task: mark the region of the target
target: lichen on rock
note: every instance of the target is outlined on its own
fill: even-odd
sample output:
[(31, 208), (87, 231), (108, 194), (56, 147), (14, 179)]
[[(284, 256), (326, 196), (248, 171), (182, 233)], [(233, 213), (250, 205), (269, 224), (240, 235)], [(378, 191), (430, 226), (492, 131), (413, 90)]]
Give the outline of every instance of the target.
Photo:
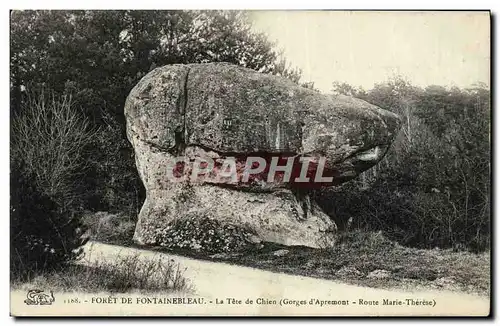
[[(289, 245), (321, 247), (332, 243), (336, 225), (310, 198), (304, 185), (277, 178), (271, 181), (266, 173), (255, 176), (247, 182), (230, 183), (227, 179), (214, 180), (209, 178), (193, 183), (189, 178), (181, 182), (173, 182), (168, 177), (170, 160), (181, 155), (191, 162), (202, 156), (221, 159), (234, 157), (240, 169), (249, 156), (258, 156), (269, 162), (276, 156), (280, 159), (299, 158), (325, 159), (325, 172), (333, 180), (319, 185), (323, 187), (334, 186), (351, 179), (378, 162), (385, 155), (399, 127), (399, 120), (396, 115), (361, 100), (343, 96), (332, 97), (301, 87), (286, 79), (223, 63), (205, 64), (171, 65), (157, 68), (145, 76), (129, 94), (125, 106), (128, 138), (134, 148), (138, 171), (146, 189), (146, 200), (140, 212), (134, 238), (137, 243), (184, 247), (199, 250), (224, 250), (238, 247), (247, 239), (227, 234), (232, 227), (243, 228), (259, 240)], [(221, 232), (211, 235), (209, 225), (219, 228)], [(210, 242), (216, 234), (220, 242)], [(182, 169), (181, 174), (190, 170)]]
[(177, 219), (168, 224), (164, 227), (157, 229), (155, 233), (156, 238), (155, 241), (158, 245), (168, 248), (188, 249), (208, 253), (222, 253), (238, 251), (248, 246), (259, 242), (258, 237), (249, 229), (244, 226), (227, 223), (224, 224), (217, 220), (206, 216), (191, 216), (187, 215), (181, 219)]

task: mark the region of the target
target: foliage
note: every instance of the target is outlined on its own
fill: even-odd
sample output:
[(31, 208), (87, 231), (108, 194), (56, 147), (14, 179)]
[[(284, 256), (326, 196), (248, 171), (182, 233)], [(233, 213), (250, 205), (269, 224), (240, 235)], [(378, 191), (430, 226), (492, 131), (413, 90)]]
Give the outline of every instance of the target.
[(126, 97), (132, 88), (143, 76), (156, 67), (168, 64), (195, 63), (224, 61), (250, 68), (265, 73), (280, 75), (298, 82), (300, 71), (292, 69), (263, 34), (253, 32), (245, 13), (237, 11), (161, 11), (153, 10), (97, 11), (11, 11), (11, 109), (18, 112), (24, 100), (24, 89), (30, 91), (41, 86), (58, 94), (72, 94), (75, 104), (100, 132), (98, 137), (91, 145), (93, 150), (88, 153), (87, 161), (91, 164), (88, 174), (81, 179), (86, 187), (79, 192), (86, 198), (86, 208), (94, 210), (121, 210), (126, 209), (135, 214), (144, 198), (144, 192), (136, 171), (132, 148), (126, 139), (123, 109)]
[[(488, 295), (491, 287), (490, 258), (490, 253), (486, 252), (478, 254), (464, 251), (457, 252), (451, 249), (441, 250), (436, 248), (429, 250), (405, 247), (390, 240), (381, 232), (373, 232), (359, 229), (350, 231), (340, 232), (336, 235), (336, 243), (332, 247), (319, 249), (301, 246), (286, 246), (273, 243), (266, 243), (246, 249), (242, 253), (204, 256), (204, 258), (214, 260), (282, 273), (346, 282), (360, 286), (388, 288), (423, 288), (471, 292), (483, 295)], [(388, 274), (387, 278), (371, 278), (371, 274), (381, 270)], [(199, 257), (199, 253), (190, 253), (194, 257)], [(281, 251), (287, 251), (282, 255), (275, 255)]]
[(402, 129), (386, 158), (376, 167), (364, 173), (359, 180), (319, 198), (342, 227), (351, 217), (357, 227), (373, 230), (384, 230), (387, 236), (404, 244), (421, 247), (450, 247), (474, 250), (483, 250), (489, 247), (490, 184), (490, 90), (484, 85), (477, 85), (469, 89), (447, 88), (439, 86), (430, 86), (424, 89), (412, 85), (407, 81), (399, 77), (378, 85), (369, 91), (339, 83), (333, 85), (336, 92), (356, 96), (399, 114), (403, 121)]
[[(143, 76), (156, 67), (168, 64), (225, 61), (263, 72), (284, 76), (298, 83), (300, 72), (290, 66), (263, 34), (253, 32), (244, 12), (234, 11), (11, 11), (11, 81), (11, 215), (16, 249), (24, 264), (42, 266), (74, 258), (67, 256), (81, 242), (75, 233), (81, 226), (70, 217), (82, 208), (89, 210), (124, 211), (126, 216), (136, 215), (144, 197), (144, 191), (136, 171), (132, 147), (126, 139), (123, 108), (126, 97), (131, 89)], [(421, 247), (449, 247), (482, 250), (489, 246), (490, 185), (490, 89), (482, 84), (466, 89), (431, 86), (424, 88), (416, 87), (403, 78), (396, 77), (369, 90), (343, 83), (334, 83), (334, 92), (358, 97), (399, 114), (403, 121), (402, 129), (386, 158), (355, 181), (316, 196), (341, 227), (351, 225), (362, 229), (383, 230), (386, 236), (401, 243)], [(36, 237), (49, 236), (38, 246), (36, 257), (26, 258), (25, 250), (33, 246), (30, 234)], [(44, 252), (46, 243), (52, 249), (63, 248), (60, 255)], [(314, 84), (304, 83), (304, 87), (314, 89)]]
[(156, 230), (157, 238), (156, 242), (163, 247), (169, 248), (186, 249), (194, 250), (209, 253), (220, 253), (237, 251), (252, 243), (255, 235), (243, 226), (239, 226), (228, 224), (223, 225), (218, 221), (205, 216), (194, 216), (181, 219), (175, 220), (165, 227), (160, 229)]
[(13, 115), (12, 126), (11, 153), (12, 157), (22, 161), (23, 172), (33, 177), (37, 189), (62, 206), (76, 206), (79, 200), (78, 190), (82, 187), (81, 180), (85, 175), (88, 165), (85, 159), (85, 155), (89, 148), (88, 144), (94, 142), (97, 132), (91, 129), (89, 123), (74, 106), (69, 96), (58, 97), (54, 95), (48, 96), (43, 93), (30, 95), (22, 105), (22, 110)]
[(12, 273), (18, 276), (29, 276), (41, 270), (50, 270), (77, 259), (81, 253), (81, 246), (86, 242), (86, 238), (82, 236), (85, 230), (74, 208), (79, 203), (78, 188), (80, 178), (85, 171), (84, 155), (88, 141), (92, 140), (95, 132), (91, 130), (86, 120), (74, 110), (68, 97), (57, 98), (53, 96), (47, 99), (42, 93), (36, 97), (32, 97), (23, 103), (21, 111), (13, 116), (11, 146), (11, 243)]
[(35, 178), (32, 174), (28, 174), (18, 161), (11, 164), (11, 200), (10, 204), (11, 256), (11, 275), (15, 278), (29, 278), (40, 271), (57, 269), (68, 262), (78, 259), (82, 253), (81, 247), (88, 240), (81, 235), (85, 231), (78, 218), (64, 210), (53, 200), (39, 189)]
[[(100, 292), (123, 293), (134, 291), (139, 291), (144, 293), (157, 292), (191, 292), (193, 288), (184, 276), (185, 269), (181, 269), (179, 265), (170, 260), (163, 257), (145, 258), (137, 254), (128, 256), (122, 255), (117, 257), (111, 262), (102, 261), (97, 259), (85, 264), (71, 264), (63, 270), (54, 270), (40, 274), (30, 280), (28, 289), (37, 288), (77, 292), (89, 292), (93, 293)], [(14, 281), (14, 288), (21, 286), (21, 282)]]
[(121, 245), (130, 245), (134, 243), (132, 241), (136, 224), (135, 219), (122, 213), (112, 214), (104, 212), (91, 213), (89, 212), (83, 215), (82, 223), (88, 227), (90, 239), (105, 243)]

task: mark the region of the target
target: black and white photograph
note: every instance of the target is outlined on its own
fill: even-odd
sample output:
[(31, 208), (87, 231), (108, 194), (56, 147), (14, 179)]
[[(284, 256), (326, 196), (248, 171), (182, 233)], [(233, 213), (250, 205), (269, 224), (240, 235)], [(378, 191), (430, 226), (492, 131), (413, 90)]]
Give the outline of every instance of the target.
[(239, 316), (389, 317), (446, 316), (488, 317), (491, 313), (492, 185), (491, 11), (485, 10), (440, 11), (312, 10), (88, 10), (9, 10), (10, 184), (10, 315), (14, 317), (109, 316)]

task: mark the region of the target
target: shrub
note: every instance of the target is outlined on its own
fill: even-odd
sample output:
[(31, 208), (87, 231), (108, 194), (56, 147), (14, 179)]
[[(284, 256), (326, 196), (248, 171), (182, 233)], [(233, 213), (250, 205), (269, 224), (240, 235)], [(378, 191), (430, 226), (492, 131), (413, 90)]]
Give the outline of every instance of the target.
[(102, 271), (106, 271), (108, 277), (100, 277), (101, 281), (96, 281), (93, 277), (89, 279), (89, 283), (100, 282), (105, 283), (95, 287), (118, 292), (126, 292), (130, 290), (136, 289), (148, 291), (171, 290), (181, 291), (189, 289), (188, 282), (182, 275), (184, 271), (180, 266), (167, 258), (162, 257), (148, 258), (141, 258), (139, 254), (131, 256), (119, 257), (113, 262), (108, 263), (104, 262), (97, 262), (93, 264), (94, 268)]
[(264, 33), (258, 33), (253, 30), (247, 13), (240, 11), (210, 11), (188, 10), (184, 11), (152, 10), (81, 10), (77, 11), (57, 10), (13, 10), (11, 14), (11, 38), (10, 83), (12, 109), (17, 111), (20, 104), (23, 90), (41, 85), (59, 94), (72, 93), (74, 101), (83, 108), (84, 116), (101, 129), (99, 137), (94, 143), (89, 154), (92, 173), (77, 180), (82, 190), (76, 199), (83, 201), (86, 209), (117, 212), (126, 210), (136, 214), (146, 196), (136, 169), (132, 146), (127, 140), (125, 132), (124, 102), (130, 91), (139, 80), (154, 68), (169, 64), (179, 64), (217, 62), (229, 62), (262, 72), (283, 76), (298, 83), (300, 71), (291, 67)]
[(42, 270), (53, 269), (78, 258), (82, 251), (77, 249), (87, 241), (82, 237), (84, 228), (79, 219), (79, 195), (80, 179), (85, 170), (84, 150), (95, 134), (73, 106), (69, 96), (46, 98), (43, 92), (36, 96), (29, 96), (21, 106), (21, 110), (12, 116), (11, 145), (11, 248), (12, 271), (15, 276), (25, 277)]
[(22, 169), (19, 164), (13, 163), (11, 174), (11, 192), (10, 213), (11, 223), (10, 227), (11, 233), (11, 277), (16, 278), (30, 278), (35, 274), (44, 270), (56, 269), (66, 263), (78, 259), (82, 253), (80, 246), (84, 245), (87, 239), (82, 237), (84, 230), (78, 218), (65, 211), (54, 201), (37, 187), (33, 175), (22, 173)]
[(72, 103), (71, 96), (67, 95), (56, 97), (55, 95), (47, 96), (44, 91), (29, 93), (21, 106), (21, 111), (13, 115), (11, 135), (11, 157), (22, 162), (23, 172), (30, 174), (33, 178), (34, 186), (62, 206), (69, 206), (76, 207), (80, 204), (79, 200), (83, 186), (82, 181), (88, 165), (85, 155), (96, 136), (97, 131), (91, 128), (89, 123)]
[[(411, 179), (396, 169), (391, 168), (382, 172), (380, 177), (367, 187), (356, 181), (346, 184), (338, 189), (329, 190), (316, 194), (319, 203), (335, 221), (341, 230), (346, 229), (349, 224), (351, 229), (357, 229), (375, 231), (382, 230), (387, 238), (398, 242), (403, 245), (421, 248), (442, 248), (467, 249), (475, 252), (486, 250), (489, 246), (489, 214), (487, 210), (476, 212), (473, 205), (466, 206), (462, 197), (454, 197), (434, 189), (426, 191), (410, 183)], [(484, 207), (485, 203), (477, 206)]]

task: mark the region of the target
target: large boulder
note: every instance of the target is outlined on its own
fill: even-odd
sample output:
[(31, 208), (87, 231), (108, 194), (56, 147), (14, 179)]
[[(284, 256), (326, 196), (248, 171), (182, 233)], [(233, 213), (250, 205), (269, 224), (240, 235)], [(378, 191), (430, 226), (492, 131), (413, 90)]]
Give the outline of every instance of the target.
[[(127, 98), (125, 109), (127, 124), (127, 135), (135, 150), (137, 168), (146, 189), (146, 200), (139, 215), (134, 240), (142, 244), (174, 245), (181, 242), (188, 247), (202, 248), (207, 242), (207, 230), (189, 233), (190, 240), (172, 231), (173, 226), (187, 223), (198, 229), (197, 219), (212, 220), (215, 229), (209, 234), (218, 234), (221, 238), (237, 236), (247, 242), (269, 241), (289, 245), (302, 245), (318, 247), (330, 244), (336, 224), (308, 197), (307, 188), (333, 186), (351, 179), (378, 162), (385, 154), (399, 128), (399, 120), (396, 115), (361, 100), (343, 96), (332, 97), (301, 87), (286, 79), (223, 63), (170, 65), (153, 70), (136, 85)], [(295, 160), (289, 180), (278, 173), (273, 180), (269, 179), (269, 168), (242, 181), (240, 177), (248, 158), (257, 156), (269, 164), (275, 158), (280, 165), (288, 159)], [(185, 163), (202, 161), (208, 158), (215, 161), (232, 158), (238, 170), (238, 179), (213, 177), (224, 168), (216, 162), (211, 170), (198, 178), (181, 178), (194, 173)], [(311, 162), (311, 170), (307, 176), (314, 176), (320, 160), (324, 162), (323, 176), (330, 177), (321, 182), (294, 183), (302, 168), (297, 159), (307, 157)], [(179, 156), (184, 157), (182, 168), (176, 163), (171, 163)], [(219, 230), (226, 230), (229, 225), (232, 234), (221, 234)], [(179, 178), (172, 181), (172, 174)]]

